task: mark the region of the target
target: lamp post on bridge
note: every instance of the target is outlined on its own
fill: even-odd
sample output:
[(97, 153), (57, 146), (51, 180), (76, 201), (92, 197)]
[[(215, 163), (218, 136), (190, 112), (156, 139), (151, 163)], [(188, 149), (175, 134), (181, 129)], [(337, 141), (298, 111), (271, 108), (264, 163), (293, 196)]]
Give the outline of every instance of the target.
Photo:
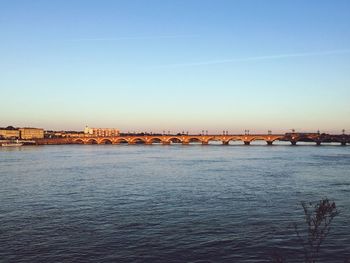
[(342, 134), (345, 135), (345, 129), (342, 129)]
[(272, 133), (272, 131), (270, 130), (268, 130), (268, 135), (271, 135)]

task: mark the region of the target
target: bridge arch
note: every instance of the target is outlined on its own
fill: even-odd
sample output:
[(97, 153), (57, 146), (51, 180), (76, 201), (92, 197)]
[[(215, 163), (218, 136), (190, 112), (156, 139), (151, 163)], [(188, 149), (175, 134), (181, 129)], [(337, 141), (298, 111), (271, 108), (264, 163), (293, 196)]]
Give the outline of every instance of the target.
[(123, 144), (121, 143), (126, 144), (129, 142), (127, 140), (123, 138), (119, 138), (119, 139), (114, 140), (114, 144)]
[(188, 139), (188, 143), (202, 143), (203, 142), (200, 138), (196, 137), (193, 137)]
[(72, 143), (77, 144), (84, 144), (84, 141), (81, 139), (76, 139), (72, 141), (74, 142)]
[(86, 139), (86, 144), (98, 144), (98, 141), (95, 139), (88, 139), (87, 141)]
[(100, 143), (98, 144), (112, 144), (113, 143), (111, 139), (104, 139), (100, 140)]
[(280, 140), (284, 137), (268, 137), (271, 139), (267, 139), (272, 142), (278, 141), (282, 141)]
[(235, 137), (230, 137), (226, 138), (225, 142), (226, 141), (228, 142), (233, 141), (244, 141), (245, 139), (241, 137), (237, 136), (233, 136)]
[(301, 137), (300, 137), (296, 140), (302, 140), (306, 142), (316, 142), (316, 138), (315, 138), (311, 136), (303, 136)]
[(223, 144), (229, 145), (227, 144), (240, 145), (244, 140), (245, 142), (245, 139), (239, 136), (231, 136), (233, 137), (222, 138), (222, 140)]
[(171, 143), (182, 143), (183, 142), (181, 138), (177, 137), (171, 137), (167, 139), (166, 142)]
[(219, 138), (217, 138), (213, 136), (214, 137), (205, 138), (207, 139), (203, 141), (207, 144), (217, 144), (222, 142), (223, 141)]
[(292, 136), (289, 140), (292, 145), (296, 145), (298, 142), (298, 144), (300, 143), (306, 145), (307, 145), (311, 143), (317, 143), (317, 139), (311, 136), (307, 135), (303, 135), (299, 136), (299, 135), (297, 136)]
[(129, 142), (131, 144), (145, 144), (146, 142), (147, 141), (143, 138), (137, 137), (136, 138), (132, 138)]
[(254, 136), (256, 137), (251, 137), (249, 141), (251, 142), (254, 141), (267, 141), (268, 139), (264, 137), (260, 136)]
[(154, 137), (152, 138), (148, 141), (150, 144), (157, 143), (161, 143), (164, 141), (160, 138), (158, 137)]

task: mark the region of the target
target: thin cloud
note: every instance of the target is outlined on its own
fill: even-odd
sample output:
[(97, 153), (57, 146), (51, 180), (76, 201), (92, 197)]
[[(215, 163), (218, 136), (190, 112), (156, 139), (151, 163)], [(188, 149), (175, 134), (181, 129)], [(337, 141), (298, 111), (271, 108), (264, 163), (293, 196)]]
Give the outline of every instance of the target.
[(172, 39), (191, 38), (196, 38), (200, 36), (198, 35), (161, 35), (157, 36), (134, 36), (116, 37), (96, 38), (83, 38), (71, 39), (70, 41), (82, 42), (87, 41), (114, 41), (133, 40), (144, 40), (163, 39)]
[(350, 49), (343, 49), (339, 50), (332, 50), (317, 52), (295, 53), (280, 54), (276, 55), (259, 56), (240, 58), (229, 59), (217, 60), (203, 61), (199, 62), (187, 63), (171, 64), (165, 65), (159, 66), (163, 68), (170, 67), (186, 67), (199, 66), (212, 65), (229, 63), (238, 62), (261, 61), (259, 60), (272, 60), (289, 58), (300, 57), (322, 56), (336, 54), (345, 54), (350, 53)]

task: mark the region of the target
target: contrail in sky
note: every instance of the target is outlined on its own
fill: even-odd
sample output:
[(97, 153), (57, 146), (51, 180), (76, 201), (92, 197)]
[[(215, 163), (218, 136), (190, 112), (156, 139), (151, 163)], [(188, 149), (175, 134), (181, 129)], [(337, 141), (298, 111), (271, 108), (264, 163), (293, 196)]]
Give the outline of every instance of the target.
[(71, 39), (71, 41), (78, 41), (76, 42), (85, 41), (113, 41), (132, 40), (143, 40), (162, 39), (172, 39), (191, 38), (196, 38), (200, 36), (198, 35), (160, 35), (158, 36), (132, 36), (118, 37), (94, 38), (83, 38)]
[(301, 57), (322, 56), (326, 55), (339, 54), (343, 54), (350, 53), (350, 49), (341, 49), (339, 50), (332, 50), (316, 52), (294, 53), (290, 53), (273, 55), (259, 56), (240, 58), (226, 59), (220, 60), (200, 61), (202, 62), (185, 63), (173, 64), (163, 65), (159, 67), (165, 68), (168, 67), (184, 67), (199, 66), (212, 65), (228, 63), (237, 62), (244, 62), (264, 60), (272, 60), (288, 58)]

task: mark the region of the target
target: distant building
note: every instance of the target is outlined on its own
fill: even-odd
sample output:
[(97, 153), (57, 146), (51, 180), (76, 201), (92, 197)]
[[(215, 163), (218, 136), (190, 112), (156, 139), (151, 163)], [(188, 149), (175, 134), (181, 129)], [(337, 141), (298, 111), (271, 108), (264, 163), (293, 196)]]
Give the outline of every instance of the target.
[(44, 138), (60, 138), (77, 137), (83, 137), (86, 135), (81, 131), (57, 131), (47, 130), (45, 131), (44, 132)]
[(67, 132), (63, 134), (63, 137), (75, 137), (75, 138), (79, 137), (83, 137), (85, 134), (81, 132)]
[(115, 136), (119, 136), (119, 130), (114, 128), (89, 128), (87, 125), (84, 130), (84, 134), (87, 135), (101, 137)]
[(20, 131), (18, 129), (12, 128), (11, 129), (7, 128), (0, 128), (0, 138), (7, 139), (16, 139), (20, 138)]
[(84, 134), (91, 135), (93, 134), (93, 129), (88, 127), (89, 126), (85, 126), (84, 130)]
[(35, 128), (20, 128), (19, 131), (21, 140), (22, 139), (37, 139), (44, 138), (44, 131), (43, 129)]

